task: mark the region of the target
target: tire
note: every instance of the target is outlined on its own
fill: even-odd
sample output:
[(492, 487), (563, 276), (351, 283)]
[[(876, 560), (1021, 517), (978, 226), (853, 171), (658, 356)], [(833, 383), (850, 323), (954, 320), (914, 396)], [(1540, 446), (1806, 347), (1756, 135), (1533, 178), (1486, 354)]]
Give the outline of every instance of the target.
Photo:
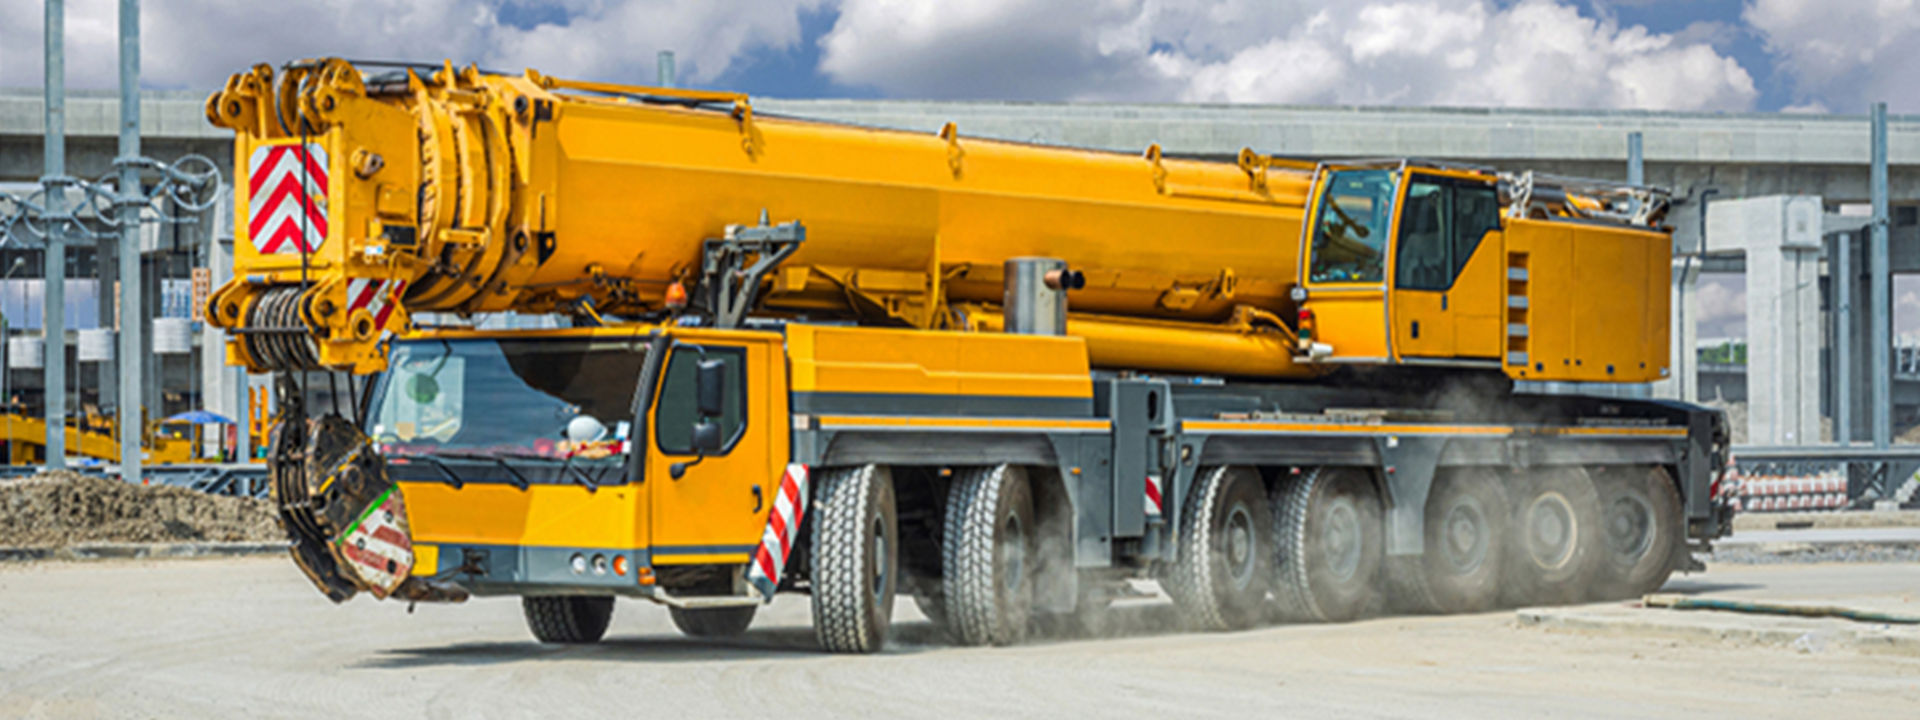
[(1681, 501), (1675, 483), (1664, 468), (1652, 466), (1620, 469), (1602, 473), (1596, 481), (1600, 505), (1601, 556), (1596, 594), (1597, 599), (1620, 599), (1635, 598), (1661, 588), (1673, 571), (1683, 529)]
[(1407, 560), (1388, 576), (1397, 603), (1416, 612), (1448, 614), (1486, 611), (1497, 605), (1501, 594), (1501, 569), (1511, 513), (1499, 476), (1485, 469), (1464, 469), (1443, 474), (1435, 485), (1425, 507), (1423, 555)]
[(1599, 566), (1599, 501), (1595, 486), (1586, 472), (1576, 467), (1555, 467), (1538, 470), (1518, 485), (1514, 498), (1506, 562), (1507, 580), (1503, 585), (1503, 600), (1510, 604), (1567, 604), (1583, 600), (1592, 586)]
[(1177, 553), (1168, 589), (1184, 619), (1192, 627), (1214, 631), (1244, 629), (1260, 623), (1268, 614), (1267, 594), (1273, 583), (1273, 557), (1263, 549), (1275, 546), (1271, 509), (1259, 473), (1246, 467), (1202, 468), (1183, 508)]
[(589, 644), (597, 642), (603, 637), (609, 624), (615, 598), (608, 596), (522, 596), (523, 610), (529, 629), (539, 642), (553, 644)]
[(812, 546), (813, 564), (811, 605), (814, 628), (819, 644), (832, 653), (873, 653), (885, 647), (897, 587), (898, 567), (898, 543), (895, 500), (889, 471), (880, 465), (828, 470), (815, 490)]
[(1377, 613), (1381, 607), (1380, 576), (1385, 555), (1381, 502), (1371, 478), (1363, 471), (1345, 468), (1320, 468), (1277, 484), (1272, 504), (1277, 532), (1275, 592), (1285, 616), (1299, 620), (1329, 622), (1347, 621)]
[(741, 634), (749, 627), (756, 612), (757, 606), (744, 606), (694, 609), (669, 607), (669, 611), (674, 625), (686, 635), (693, 637), (728, 637)]
[(1028, 634), (1034, 602), (1037, 535), (1031, 490), (1025, 470), (1017, 466), (1002, 465), (964, 470), (953, 481), (946, 520), (947, 541), (942, 548), (945, 606), (951, 637), (960, 645), (1012, 645), (1023, 641)]

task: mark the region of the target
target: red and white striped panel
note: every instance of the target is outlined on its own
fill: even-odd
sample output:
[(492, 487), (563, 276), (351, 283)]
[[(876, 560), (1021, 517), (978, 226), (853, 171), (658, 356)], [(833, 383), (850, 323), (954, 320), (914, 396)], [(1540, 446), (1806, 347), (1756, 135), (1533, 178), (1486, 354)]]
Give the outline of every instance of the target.
[(249, 159), (249, 191), (248, 226), (253, 246), (262, 254), (294, 254), (318, 252), (328, 232), (326, 201), (328, 193), (328, 155), (319, 144), (297, 145), (265, 145), (255, 148)]
[(346, 563), (346, 569), (357, 575), (377, 598), (385, 598), (410, 575), (414, 561), (410, 538), (404, 526), (405, 509), (401, 494), (396, 490), (386, 495), (383, 501), (364, 517), (360, 523), (338, 541), (338, 553)]
[(349, 313), (365, 307), (373, 317), (375, 329), (384, 330), (393, 308), (397, 306), (406, 284), (405, 280), (383, 280), (357, 278), (348, 280), (347, 293), (347, 305)]
[(1162, 480), (1159, 475), (1150, 474), (1146, 476), (1145, 491), (1145, 512), (1150, 517), (1163, 517), (1164, 511)]
[(765, 602), (771, 602), (804, 517), (805, 501), (807, 497), (808, 469), (805, 465), (795, 463), (787, 466), (776, 493), (761, 542), (748, 569), (748, 581), (759, 589)]

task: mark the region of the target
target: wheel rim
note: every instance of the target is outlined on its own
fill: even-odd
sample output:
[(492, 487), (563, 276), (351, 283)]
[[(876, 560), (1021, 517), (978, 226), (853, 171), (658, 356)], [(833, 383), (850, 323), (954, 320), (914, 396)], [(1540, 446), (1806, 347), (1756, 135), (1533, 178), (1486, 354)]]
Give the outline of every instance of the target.
[(1479, 569), (1486, 560), (1491, 541), (1490, 530), (1482, 508), (1469, 498), (1450, 506), (1443, 520), (1441, 541), (1442, 555), (1455, 574), (1469, 574)]
[(1530, 503), (1525, 522), (1528, 550), (1533, 561), (1541, 567), (1550, 569), (1562, 567), (1572, 559), (1576, 548), (1576, 518), (1571, 503), (1565, 495), (1555, 491), (1541, 494)]
[(1252, 514), (1245, 505), (1235, 504), (1228, 514), (1221, 530), (1221, 555), (1235, 588), (1246, 588), (1253, 580), (1255, 561), (1255, 544)]
[(1025, 531), (1018, 515), (1009, 514), (1002, 529), (1002, 537), (997, 550), (1000, 556), (1006, 590), (1010, 592), (1017, 592), (1024, 580), (1024, 569), (1026, 549)]
[(1606, 525), (1609, 548), (1617, 555), (1636, 558), (1646, 553), (1652, 542), (1653, 510), (1643, 497), (1627, 495), (1615, 499), (1607, 509)]
[(1352, 499), (1342, 497), (1328, 505), (1321, 534), (1321, 553), (1326, 561), (1328, 571), (1337, 578), (1344, 580), (1352, 579), (1358, 572), (1361, 563), (1363, 542), (1359, 510)]
[(876, 606), (883, 606), (886, 599), (886, 591), (889, 579), (887, 575), (888, 561), (890, 549), (887, 544), (885, 531), (884, 518), (877, 516), (873, 519), (872, 535), (873, 533), (874, 563), (872, 575), (872, 591)]

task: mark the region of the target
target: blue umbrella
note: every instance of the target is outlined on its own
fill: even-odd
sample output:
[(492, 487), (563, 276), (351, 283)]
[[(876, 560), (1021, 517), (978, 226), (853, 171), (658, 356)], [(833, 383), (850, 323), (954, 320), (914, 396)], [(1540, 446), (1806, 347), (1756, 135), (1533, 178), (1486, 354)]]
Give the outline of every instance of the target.
[(234, 421), (216, 413), (203, 410), (197, 410), (182, 413), (166, 418), (171, 422), (185, 422), (195, 424), (233, 424)]

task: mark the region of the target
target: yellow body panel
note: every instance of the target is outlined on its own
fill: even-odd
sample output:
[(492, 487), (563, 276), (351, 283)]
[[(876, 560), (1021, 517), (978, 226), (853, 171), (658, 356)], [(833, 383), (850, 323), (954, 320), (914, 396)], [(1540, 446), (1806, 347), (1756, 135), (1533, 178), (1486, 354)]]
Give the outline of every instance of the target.
[(1363, 289), (1343, 289), (1328, 291), (1311, 291), (1316, 286), (1309, 284), (1311, 295), (1306, 305), (1314, 315), (1315, 330), (1314, 341), (1332, 346), (1332, 362), (1385, 364), (1389, 357), (1386, 293), (1382, 286)]
[(1524, 297), (1527, 367), (1508, 363), (1509, 374), (1520, 380), (1647, 382), (1666, 376), (1668, 357), (1667, 317), (1668, 237), (1661, 233), (1618, 228), (1579, 226), (1535, 220), (1510, 219), (1506, 229), (1508, 251), (1527, 254), (1527, 279), (1517, 297)]
[(1505, 256), (1504, 233), (1490, 231), (1483, 238), (1462, 272), (1449, 296), (1454, 327), (1454, 355), (1458, 357), (1495, 359), (1501, 354), (1504, 329), (1502, 322), (1502, 307), (1505, 297)]
[(647, 548), (646, 524), (647, 493), (641, 488), (610, 486), (593, 492), (576, 485), (534, 485), (524, 490), (505, 484), (468, 484), (458, 490), (443, 483), (403, 482), (398, 485), (406, 503), (412, 537), (418, 542), (434, 544), (472, 544), (557, 547)]
[(1092, 394), (1085, 341), (1079, 338), (800, 325), (787, 326), (787, 349), (793, 392), (839, 392), (1090, 398)]
[[(782, 337), (776, 333), (682, 330), (675, 333), (676, 341), (710, 347), (743, 347), (746, 354), (746, 419), (741, 435), (725, 454), (705, 457), (681, 479), (671, 479), (670, 465), (695, 460), (692, 455), (666, 453), (659, 445), (659, 423), (649, 422), (646, 480), (642, 489), (648, 494), (651, 512), (647, 529), (655, 565), (745, 562), (761, 536), (791, 452), (786, 363), (782, 361)], [(685, 347), (676, 347), (672, 352), (692, 352)]]

